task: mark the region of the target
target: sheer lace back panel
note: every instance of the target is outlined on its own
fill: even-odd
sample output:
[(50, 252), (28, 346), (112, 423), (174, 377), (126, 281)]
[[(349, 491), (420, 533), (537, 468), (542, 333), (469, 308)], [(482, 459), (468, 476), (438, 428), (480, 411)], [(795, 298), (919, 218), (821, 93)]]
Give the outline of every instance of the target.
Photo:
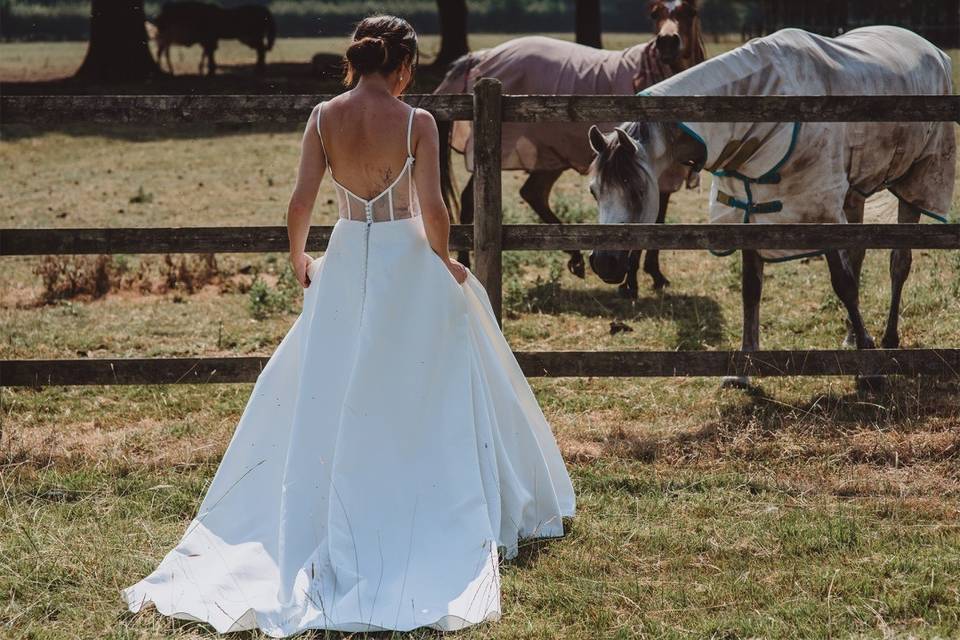
[(320, 126), (323, 102), (320, 102), (318, 111), (317, 126), (324, 158), (337, 194), (339, 217), (351, 220), (379, 222), (415, 217), (420, 214), (420, 210), (412, 174), (414, 160), (411, 141), (413, 116), (417, 108), (411, 108), (407, 126), (407, 155), (403, 167), (392, 183), (373, 198), (367, 199), (356, 194), (336, 180), (323, 143), (323, 137)]

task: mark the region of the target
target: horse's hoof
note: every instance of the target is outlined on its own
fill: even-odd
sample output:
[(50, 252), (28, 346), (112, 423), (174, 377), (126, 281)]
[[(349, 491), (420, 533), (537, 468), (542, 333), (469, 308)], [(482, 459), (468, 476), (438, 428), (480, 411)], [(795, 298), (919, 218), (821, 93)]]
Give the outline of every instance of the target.
[(567, 264), (568, 270), (574, 275), (582, 279), (585, 278), (585, 264), (582, 255), (576, 255), (578, 256), (571, 257)]
[(885, 384), (885, 379), (883, 376), (871, 375), (863, 376), (859, 375), (855, 377), (855, 383), (857, 391), (860, 392), (877, 393), (883, 391)]
[(666, 278), (661, 275), (659, 277), (655, 276), (653, 278), (653, 282), (652, 286), (654, 290), (661, 290), (666, 287), (670, 285), (670, 281)]
[(884, 336), (881, 341), (882, 348), (887, 349), (897, 349), (900, 345), (899, 336), (890, 337)]
[(842, 343), (842, 347), (847, 348), (852, 348), (850, 349), (856, 348), (856, 339), (852, 334), (848, 334), (845, 338)]
[(638, 298), (638, 289), (631, 287), (625, 283), (623, 283), (618, 286), (618, 295), (623, 298), (632, 299)]
[(721, 380), (721, 388), (724, 389), (745, 389), (744, 390), (752, 388), (749, 377), (747, 376), (724, 376)]

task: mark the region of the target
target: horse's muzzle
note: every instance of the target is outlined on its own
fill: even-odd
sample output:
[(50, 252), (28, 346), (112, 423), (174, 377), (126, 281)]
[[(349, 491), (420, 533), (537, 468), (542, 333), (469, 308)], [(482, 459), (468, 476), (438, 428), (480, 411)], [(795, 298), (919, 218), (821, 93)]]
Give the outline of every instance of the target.
[(628, 270), (628, 258), (629, 252), (625, 251), (616, 251), (594, 250), (589, 254), (589, 263), (592, 270), (603, 281), (608, 284), (620, 284), (624, 279)]
[(670, 64), (676, 61), (679, 56), (681, 45), (681, 39), (679, 35), (675, 34), (670, 34), (666, 35), (659, 35), (656, 39), (656, 44), (657, 52), (661, 60), (665, 64)]

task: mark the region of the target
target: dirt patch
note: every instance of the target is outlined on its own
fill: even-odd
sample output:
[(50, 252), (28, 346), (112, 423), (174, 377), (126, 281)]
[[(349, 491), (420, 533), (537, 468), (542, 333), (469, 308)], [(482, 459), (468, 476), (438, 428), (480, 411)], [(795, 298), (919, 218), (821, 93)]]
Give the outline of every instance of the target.
[(26, 428), (6, 428), (4, 434), (0, 465), (23, 464), (38, 468), (50, 467), (76, 468), (106, 464), (144, 468), (166, 468), (173, 466), (193, 465), (218, 462), (224, 452), (235, 424), (222, 421), (194, 432), (177, 424), (150, 419), (141, 419), (127, 424), (107, 426), (98, 422), (55, 423)]

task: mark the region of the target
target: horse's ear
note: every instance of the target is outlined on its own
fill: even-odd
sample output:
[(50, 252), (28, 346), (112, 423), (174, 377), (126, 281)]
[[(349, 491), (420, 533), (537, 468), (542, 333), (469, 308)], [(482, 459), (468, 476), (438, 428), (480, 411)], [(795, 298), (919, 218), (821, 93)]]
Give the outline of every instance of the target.
[(607, 144), (606, 139), (596, 125), (591, 125), (588, 133), (588, 137), (591, 148), (593, 149), (595, 153), (599, 154), (606, 148)]
[(620, 127), (616, 127), (616, 131), (621, 147), (625, 147), (629, 146), (630, 149), (635, 152), (638, 148), (637, 142), (623, 129)]

